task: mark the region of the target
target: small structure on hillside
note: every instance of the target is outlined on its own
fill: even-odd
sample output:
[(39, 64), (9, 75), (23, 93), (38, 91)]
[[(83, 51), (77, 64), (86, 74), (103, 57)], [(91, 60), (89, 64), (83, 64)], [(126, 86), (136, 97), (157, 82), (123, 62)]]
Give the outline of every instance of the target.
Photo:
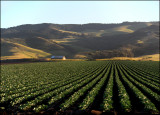
[(66, 57), (64, 56), (51, 56), (51, 59), (57, 59), (66, 60)]

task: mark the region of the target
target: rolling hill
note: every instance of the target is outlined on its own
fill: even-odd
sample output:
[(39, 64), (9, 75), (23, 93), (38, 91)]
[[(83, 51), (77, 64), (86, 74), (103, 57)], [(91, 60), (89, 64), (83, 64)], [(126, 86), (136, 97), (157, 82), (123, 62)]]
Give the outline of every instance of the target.
[(1, 59), (10, 59), (33, 58), (42, 58), (49, 57), (52, 55), (64, 55), (68, 58), (99, 58), (126, 57), (140, 57), (138, 56), (157, 54), (159, 53), (159, 22), (125, 22), (118, 24), (100, 24), (96, 23), (86, 24), (52, 24), (48, 23), (38, 24), (31, 25), (31, 24), (22, 25), (15, 27), (5, 28), (1, 28)]
[(45, 57), (51, 54), (45, 52), (41, 50), (35, 49), (21, 44), (9, 41), (2, 39), (1, 40), (1, 48), (6, 50), (1, 50), (1, 55), (2, 55), (1, 59), (21, 59), (22, 57), (25, 58), (34, 58), (41, 57)]

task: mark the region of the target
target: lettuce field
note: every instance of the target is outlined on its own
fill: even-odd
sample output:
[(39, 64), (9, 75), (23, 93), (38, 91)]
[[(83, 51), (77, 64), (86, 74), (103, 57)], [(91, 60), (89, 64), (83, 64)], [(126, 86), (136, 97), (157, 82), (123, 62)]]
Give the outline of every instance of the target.
[(156, 114), (160, 113), (160, 85), (159, 66), (159, 62), (143, 61), (62, 61), (60, 62), (42, 62), (38, 63), (18, 64), (1, 65), (0, 106), (0, 111), (6, 111), (12, 113), (24, 112), (39, 113), (43, 111), (46, 112), (51, 110), (55, 112), (64, 112), (70, 110), (96, 110), (100, 111), (104, 113), (110, 112), (111, 113), (116, 111), (118, 113), (143, 113)]

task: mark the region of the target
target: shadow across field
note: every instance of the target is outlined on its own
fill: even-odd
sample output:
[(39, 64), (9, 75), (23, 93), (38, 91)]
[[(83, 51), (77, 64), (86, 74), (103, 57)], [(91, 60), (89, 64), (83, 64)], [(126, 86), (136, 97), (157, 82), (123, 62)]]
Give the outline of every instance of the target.
[(26, 63), (39, 62), (49, 62), (49, 60), (43, 59), (8, 59), (6, 60), (0, 60), (0, 64), (2, 65), (3, 64), (21, 64)]

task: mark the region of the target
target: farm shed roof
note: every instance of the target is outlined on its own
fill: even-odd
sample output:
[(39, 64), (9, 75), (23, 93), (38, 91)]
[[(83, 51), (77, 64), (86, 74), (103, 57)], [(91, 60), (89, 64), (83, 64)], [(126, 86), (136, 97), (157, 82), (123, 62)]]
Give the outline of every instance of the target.
[(66, 56), (51, 56), (51, 58), (56, 58), (60, 59)]

